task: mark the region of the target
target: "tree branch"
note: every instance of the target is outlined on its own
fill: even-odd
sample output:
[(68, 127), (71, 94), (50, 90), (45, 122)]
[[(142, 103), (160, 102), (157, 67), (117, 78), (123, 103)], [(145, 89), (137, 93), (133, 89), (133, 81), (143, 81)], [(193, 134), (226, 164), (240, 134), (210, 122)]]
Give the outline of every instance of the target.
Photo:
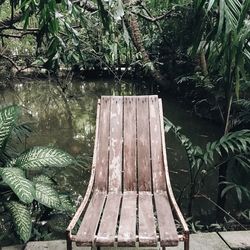
[(25, 32), (24, 32), (20, 34), (8, 34), (0, 33), (0, 37), (13, 38), (21, 39), (23, 36), (28, 35), (32, 35), (36, 36), (37, 34), (37, 32), (29, 31)]
[(145, 19), (146, 20), (151, 22), (155, 22), (163, 19), (166, 17), (170, 16), (170, 15), (173, 11), (174, 10), (169, 10), (171, 11), (168, 11), (162, 15), (155, 17), (151, 16), (147, 16), (140, 13), (133, 13), (136, 14), (140, 17)]
[(10, 58), (4, 55), (0, 54), (0, 58), (1, 57), (7, 60), (19, 71), (20, 69), (19, 68), (14, 61)]
[(20, 12), (16, 14), (12, 17), (9, 17), (1, 21), (0, 22), (0, 31), (5, 30), (3, 29), (7, 29), (11, 27), (12, 27), (12, 25), (16, 23), (21, 21), (23, 16), (23, 13)]

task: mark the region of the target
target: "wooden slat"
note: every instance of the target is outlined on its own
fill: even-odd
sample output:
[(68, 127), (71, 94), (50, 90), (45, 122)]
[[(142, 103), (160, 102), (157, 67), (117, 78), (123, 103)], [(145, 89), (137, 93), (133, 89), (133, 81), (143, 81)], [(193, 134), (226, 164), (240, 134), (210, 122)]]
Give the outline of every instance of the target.
[(149, 98), (149, 102), (150, 124), (150, 132), (151, 152), (152, 170), (153, 184), (153, 188), (154, 192), (156, 192), (160, 190), (166, 190), (166, 184), (164, 168), (163, 161), (163, 155), (161, 137), (161, 129), (159, 111), (159, 104), (158, 97), (156, 96), (150, 96)]
[(83, 242), (85, 246), (86, 245), (91, 245), (93, 244), (95, 235), (99, 221), (103, 208), (106, 196), (106, 193), (102, 192), (95, 192), (92, 197), (89, 204), (80, 226), (80, 227), (76, 236), (76, 238), (78, 242)]
[(95, 184), (95, 188), (102, 191), (107, 191), (108, 169), (109, 142), (108, 140), (109, 136), (110, 122), (110, 97), (102, 97), (101, 100), (100, 118), (99, 125), (98, 139), (97, 146), (96, 167)]
[(124, 190), (127, 191), (133, 191), (137, 190), (136, 169), (136, 97), (124, 97), (124, 152)]
[(136, 213), (137, 207), (136, 209), (137, 203), (137, 193), (135, 192), (126, 192), (123, 194), (122, 205), (120, 215), (120, 219), (118, 235), (118, 246), (135, 246), (136, 240)]
[(96, 245), (101, 246), (110, 246), (114, 245), (116, 232), (117, 225), (117, 221), (119, 212), (121, 197), (123, 195), (116, 193), (109, 193), (107, 197), (107, 200), (104, 209), (100, 225), (98, 232), (96, 241)]
[(157, 245), (157, 240), (155, 224), (155, 220), (154, 216), (152, 198), (152, 194), (149, 192), (140, 192), (139, 195), (139, 242), (139, 246), (153, 246)]
[(123, 118), (123, 98), (121, 97), (111, 97), (111, 101), (110, 124), (110, 144), (109, 167), (109, 191), (115, 191), (113, 192), (121, 191), (122, 187), (122, 132), (123, 124), (122, 126)]
[(158, 227), (160, 236), (160, 240), (161, 246), (174, 246), (178, 245), (178, 237), (176, 228), (173, 217), (171, 208), (169, 203), (168, 196), (166, 192), (161, 192), (163, 193), (158, 193), (154, 194), (155, 204), (158, 223)]
[(138, 155), (137, 153), (138, 161), (138, 185), (139, 191), (150, 191), (151, 189), (151, 177), (150, 156), (150, 151), (149, 130), (149, 116), (148, 97), (138, 97), (137, 100), (137, 149)]

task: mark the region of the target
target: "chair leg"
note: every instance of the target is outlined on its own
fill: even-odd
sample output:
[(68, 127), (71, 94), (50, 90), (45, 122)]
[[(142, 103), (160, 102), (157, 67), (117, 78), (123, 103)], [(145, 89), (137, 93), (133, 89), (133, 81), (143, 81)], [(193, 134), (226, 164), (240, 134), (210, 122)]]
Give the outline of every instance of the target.
[(184, 250), (189, 250), (189, 245), (190, 241), (189, 243), (190, 236), (189, 238), (189, 232), (185, 234), (184, 245)]
[(69, 236), (69, 234), (67, 231), (66, 233), (67, 246), (67, 250), (72, 250), (72, 242)]

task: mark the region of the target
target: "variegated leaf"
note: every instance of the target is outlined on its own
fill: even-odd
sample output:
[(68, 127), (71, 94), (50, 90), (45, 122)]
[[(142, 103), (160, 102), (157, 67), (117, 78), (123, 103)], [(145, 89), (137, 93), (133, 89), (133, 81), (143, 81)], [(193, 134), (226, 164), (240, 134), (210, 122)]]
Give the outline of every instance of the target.
[(0, 148), (2, 148), (4, 144), (5, 141), (9, 135), (13, 128), (15, 124), (16, 119), (19, 112), (19, 108), (17, 106), (13, 105), (2, 109), (0, 111)]
[(51, 208), (60, 209), (61, 207), (61, 205), (59, 197), (57, 191), (52, 187), (42, 183), (36, 183), (35, 186), (36, 191), (35, 194), (35, 199), (42, 204), (46, 206)]
[(74, 158), (70, 155), (67, 153), (55, 148), (38, 146), (31, 149), (23, 153), (17, 158), (15, 163), (14, 166), (17, 167), (27, 170), (29, 169), (34, 170), (39, 170), (46, 166), (55, 167), (64, 167), (74, 162)]
[(53, 181), (49, 176), (45, 175), (40, 175), (35, 177), (34, 177), (32, 181), (35, 183), (41, 183), (46, 184), (50, 186), (50, 185), (54, 185), (54, 182)]
[(25, 242), (26, 242), (30, 239), (32, 226), (32, 222), (30, 212), (27, 206), (15, 201), (11, 201), (6, 204), (6, 205), (10, 212), (12, 216), (14, 224), (15, 224), (17, 231), (17, 232), (20, 236), (21, 239)]
[(72, 213), (76, 212), (75, 211), (75, 209), (71, 201), (70, 200), (68, 195), (60, 194), (59, 197), (61, 204), (61, 210), (66, 211)]
[(4, 168), (1, 174), (4, 182), (9, 185), (9, 186), (23, 203), (31, 203), (33, 200), (35, 195), (35, 191), (33, 183), (29, 180), (25, 178), (25, 174), (24, 171), (18, 168)]

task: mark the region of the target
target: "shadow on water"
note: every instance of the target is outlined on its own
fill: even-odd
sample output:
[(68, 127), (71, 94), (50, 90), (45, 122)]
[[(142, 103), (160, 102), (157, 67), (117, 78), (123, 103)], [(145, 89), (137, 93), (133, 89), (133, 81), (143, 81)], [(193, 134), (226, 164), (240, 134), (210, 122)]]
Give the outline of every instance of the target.
[[(92, 156), (95, 127), (96, 107), (98, 98), (102, 95), (111, 95), (115, 94), (124, 95), (157, 93), (157, 90), (147, 90), (151, 88), (123, 82), (120, 86), (109, 80), (97, 80), (95, 81), (75, 81), (69, 84), (66, 91), (54, 83), (43, 81), (29, 81), (25, 83), (20, 83), (14, 84), (12, 89), (7, 88), (1, 91), (0, 98), (1, 105), (14, 103), (22, 106), (24, 110), (24, 114), (21, 120), (34, 122), (32, 124), (33, 133), (26, 141), (26, 147), (30, 147), (36, 145), (54, 145), (67, 151), (75, 156), (82, 156), (87, 162), (81, 167), (73, 167), (65, 169), (61, 174), (59, 178), (60, 186), (69, 191), (76, 197), (83, 194), (87, 185), (90, 172), (90, 160), (86, 159)], [(165, 116), (175, 124), (182, 127), (185, 134), (192, 139), (193, 143), (198, 145), (203, 146), (209, 141), (215, 140), (219, 134), (218, 127), (208, 122), (196, 117), (179, 103), (172, 97), (164, 97), (163, 101)], [(171, 135), (167, 135), (167, 143), (168, 159), (172, 183), (177, 197), (179, 192), (184, 186), (188, 178), (187, 161), (183, 150), (175, 138)], [(198, 200), (196, 206), (196, 214), (204, 218), (213, 213), (211, 206), (204, 201)], [(212, 198), (216, 196), (215, 184), (217, 178), (212, 176), (208, 181), (206, 186)], [(181, 207), (186, 208), (185, 200)]]

